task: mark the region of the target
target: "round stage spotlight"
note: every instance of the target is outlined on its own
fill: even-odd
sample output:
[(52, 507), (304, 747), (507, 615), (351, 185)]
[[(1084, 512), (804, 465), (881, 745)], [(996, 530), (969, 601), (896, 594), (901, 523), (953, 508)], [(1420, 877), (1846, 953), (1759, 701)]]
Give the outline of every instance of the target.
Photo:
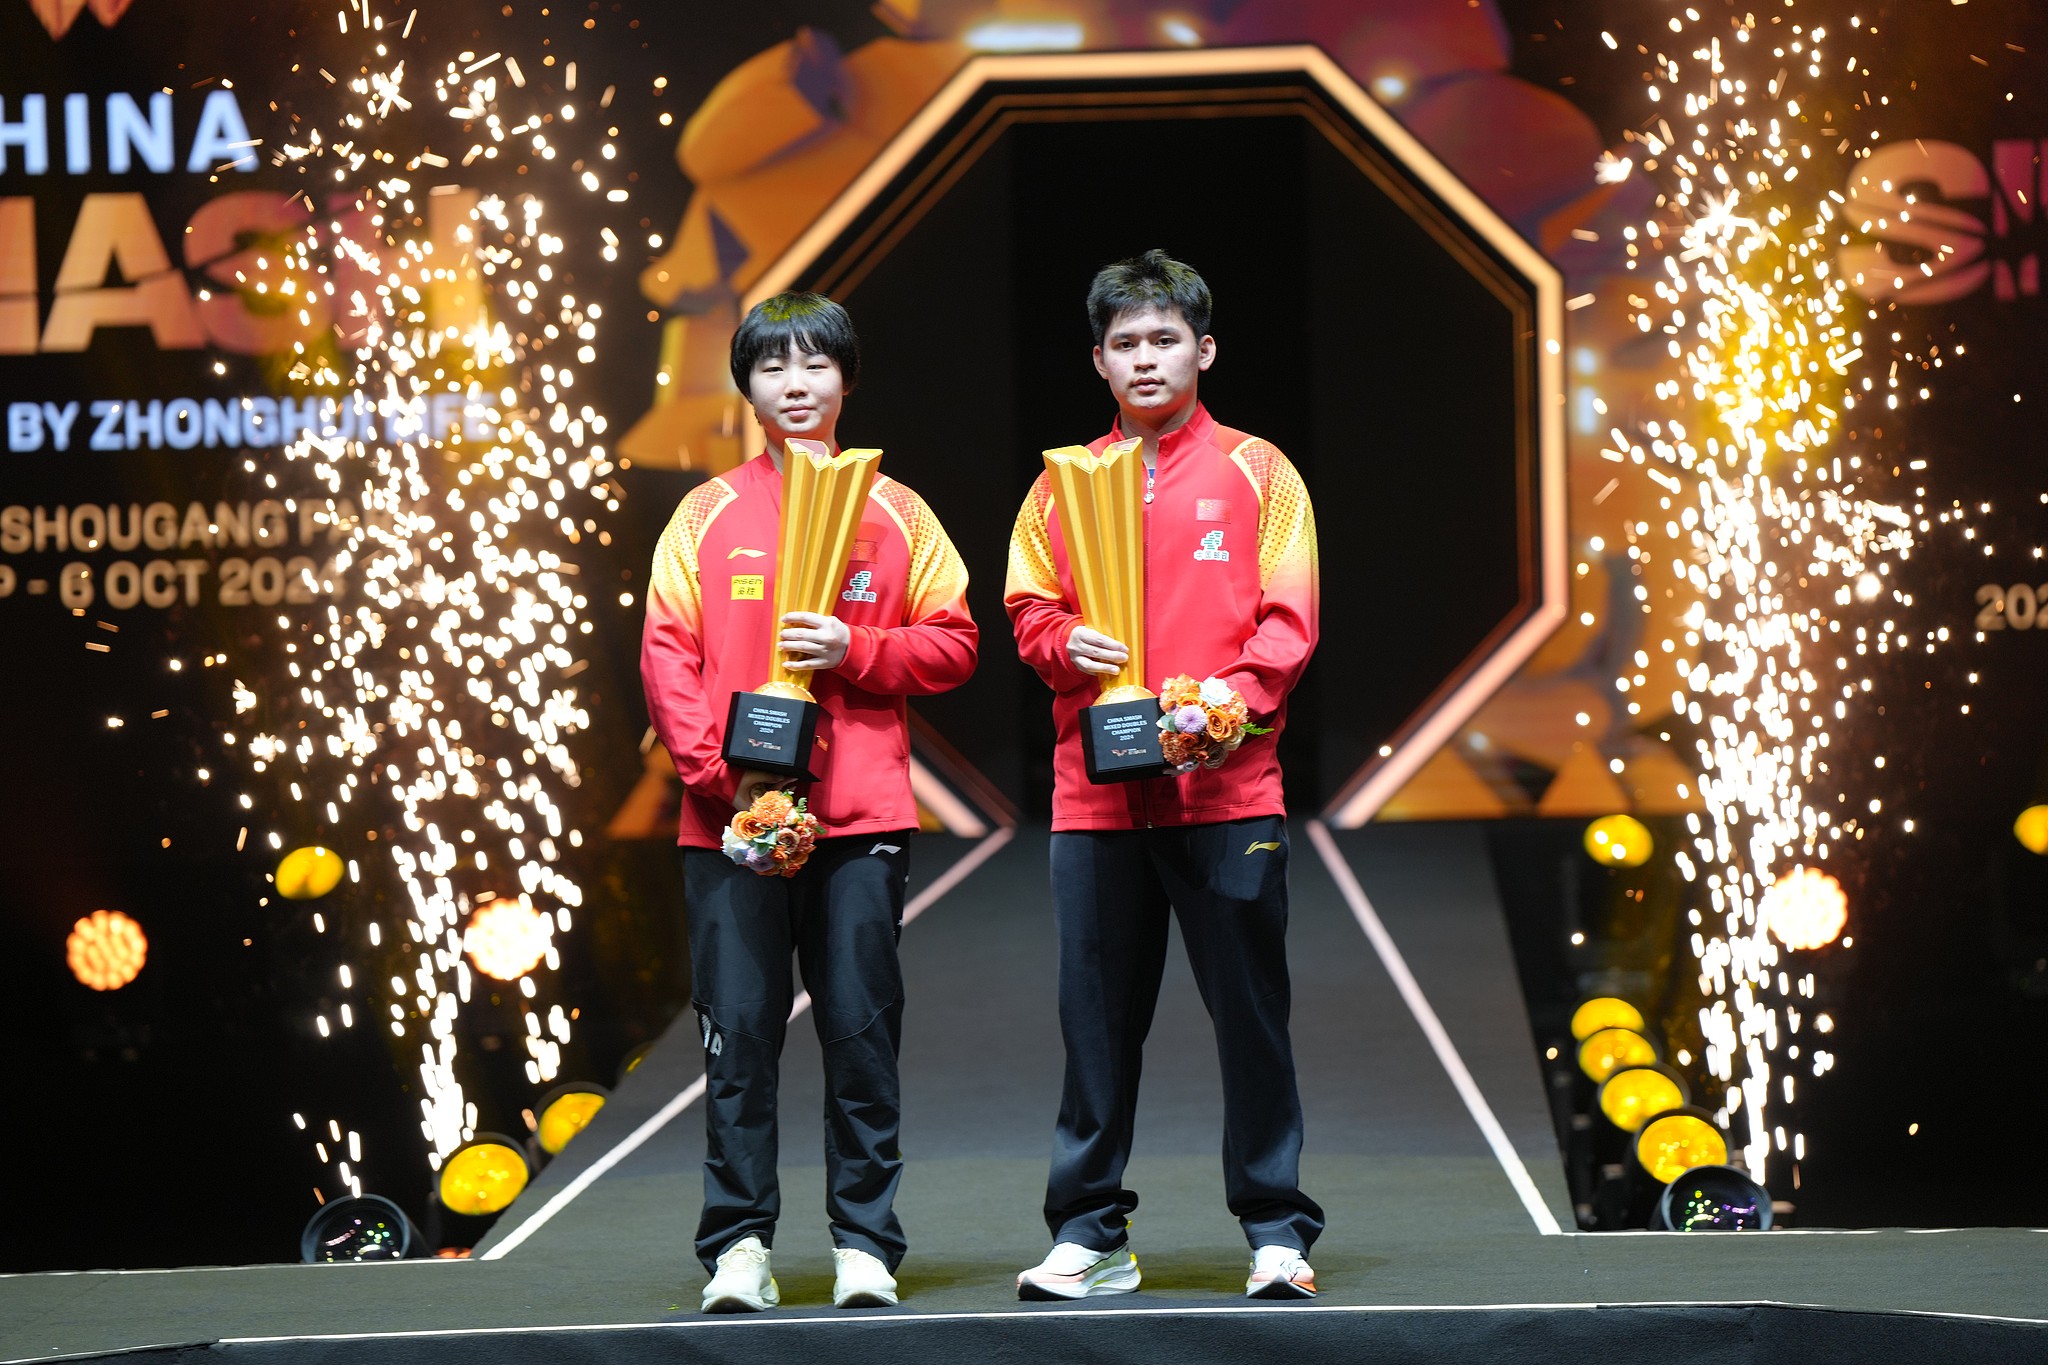
[(1727, 1139), (1706, 1111), (1692, 1106), (1683, 1106), (1651, 1117), (1637, 1132), (1633, 1147), (1636, 1161), (1657, 1183), (1666, 1184), (1695, 1167), (1725, 1165), (1728, 1155)]
[(608, 1100), (608, 1091), (594, 1084), (572, 1083), (555, 1088), (537, 1103), (537, 1139), (542, 1149), (552, 1156), (560, 1153), (588, 1124)]
[(1726, 1165), (1708, 1165), (1684, 1171), (1663, 1190), (1650, 1220), (1652, 1230), (1691, 1231), (1721, 1231), (1770, 1230), (1774, 1224), (1770, 1193), (1746, 1175)]
[(1644, 824), (1630, 815), (1617, 813), (1594, 820), (1586, 828), (1583, 839), (1585, 850), (1596, 862), (1606, 866), (1640, 867), (1648, 861), (1654, 850), (1654, 842), (1650, 832)]
[(115, 991), (133, 981), (147, 963), (148, 941), (138, 922), (122, 912), (99, 909), (76, 921), (66, 941), (66, 961), (77, 980), (95, 991)]
[(515, 1139), (492, 1133), (480, 1133), (449, 1157), (442, 1167), (438, 1184), (442, 1205), (453, 1213), (469, 1216), (485, 1216), (499, 1213), (516, 1199), (530, 1180), (531, 1172), (526, 1156)]
[(1582, 1042), (1596, 1032), (1609, 1028), (1620, 1028), (1643, 1033), (1647, 1023), (1639, 1009), (1627, 1001), (1616, 997), (1596, 997), (1583, 1002), (1575, 1011), (1571, 1020), (1571, 1032), (1575, 1041)]
[(306, 1224), (300, 1239), (301, 1261), (308, 1264), (397, 1260), (421, 1254), (423, 1244), (419, 1234), (399, 1205), (381, 1196), (371, 1194), (334, 1200), (323, 1205)]
[(2021, 812), (2014, 822), (2013, 833), (2022, 846), (2037, 855), (2048, 855), (2048, 803), (2031, 805)]
[(1837, 878), (1818, 870), (1797, 865), (1777, 878), (1762, 896), (1759, 912), (1771, 934), (1789, 949), (1817, 949), (1835, 941), (1847, 923), (1847, 897)]
[(274, 881), (280, 896), (295, 900), (313, 900), (326, 896), (338, 886), (346, 870), (346, 864), (338, 854), (321, 846), (306, 846), (292, 850), (281, 859), (274, 872)]
[(544, 960), (552, 942), (552, 922), (549, 916), (534, 907), (525, 896), (515, 899), (496, 896), (477, 905), (464, 932), (461, 944), (476, 970), (489, 977), (506, 982), (515, 981), (536, 969)]
[(1597, 1101), (1602, 1112), (1616, 1127), (1633, 1134), (1652, 1116), (1685, 1106), (1690, 1099), (1684, 1083), (1673, 1071), (1660, 1065), (1627, 1066), (1614, 1071), (1600, 1087)]
[(1596, 1083), (1603, 1083), (1616, 1072), (1625, 1068), (1646, 1066), (1658, 1061), (1656, 1049), (1649, 1039), (1634, 1030), (1610, 1026), (1595, 1032), (1582, 1041), (1578, 1053), (1578, 1063), (1583, 1073)]
[(617, 1084), (623, 1085), (627, 1077), (635, 1071), (658, 1046), (659, 1039), (647, 1041), (637, 1045), (627, 1052), (620, 1062)]

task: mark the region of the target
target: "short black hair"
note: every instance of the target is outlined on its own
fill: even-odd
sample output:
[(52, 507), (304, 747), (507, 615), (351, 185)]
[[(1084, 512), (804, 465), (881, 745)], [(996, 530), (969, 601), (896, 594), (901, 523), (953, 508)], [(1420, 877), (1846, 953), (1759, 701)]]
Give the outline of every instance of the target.
[(1095, 275), (1086, 300), (1095, 343), (1100, 347), (1112, 323), (1122, 315), (1149, 307), (1178, 311), (1198, 339), (1209, 332), (1212, 310), (1211, 292), (1198, 271), (1156, 248), (1103, 268)]
[(793, 342), (804, 352), (827, 355), (840, 366), (845, 392), (852, 393), (860, 378), (860, 347), (855, 329), (844, 307), (819, 293), (787, 290), (752, 307), (733, 335), (729, 352), (732, 379), (741, 394), (748, 394), (750, 373), (764, 356), (786, 354)]

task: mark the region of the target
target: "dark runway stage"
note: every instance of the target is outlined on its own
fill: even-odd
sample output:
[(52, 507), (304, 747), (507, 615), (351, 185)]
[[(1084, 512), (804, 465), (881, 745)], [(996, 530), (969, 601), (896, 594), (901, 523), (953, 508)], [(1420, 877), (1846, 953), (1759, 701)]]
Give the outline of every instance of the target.
[(1185, 968), (1175, 956), (1149, 1046), (1132, 1187), (1144, 1198), (1133, 1225), (1144, 1291), (1082, 1305), (1018, 1303), (1013, 1276), (1046, 1249), (1039, 1207), (1060, 1075), (1043, 831), (985, 844), (927, 837), (916, 852), (923, 913), (905, 933), (904, 1180), (899, 1208), (911, 1241), (900, 1310), (834, 1312), (823, 1199), (818, 1048), (807, 1017), (792, 1027), (783, 1080), (784, 1213), (774, 1252), (785, 1308), (769, 1315), (708, 1319), (694, 1312), (703, 1276), (691, 1253), (702, 1143), (695, 1022), (685, 1014), (589, 1129), (506, 1214), (473, 1261), (0, 1277), (0, 1361), (89, 1358), (152, 1348), (151, 1359), (306, 1361), (1200, 1359), (1546, 1360), (1597, 1350), (1610, 1358), (1694, 1361), (2048, 1358), (2048, 1233), (2014, 1229), (1708, 1235), (1576, 1234), (1483, 835), (1471, 826), (1394, 825), (1335, 835), (1298, 825), (1293, 835), (1294, 1034), (1309, 1132), (1303, 1182), (1330, 1217), (1313, 1259), (1324, 1294), (1312, 1305), (1251, 1305), (1241, 1297), (1246, 1250), (1220, 1190), (1220, 1094), (1209, 1027)]

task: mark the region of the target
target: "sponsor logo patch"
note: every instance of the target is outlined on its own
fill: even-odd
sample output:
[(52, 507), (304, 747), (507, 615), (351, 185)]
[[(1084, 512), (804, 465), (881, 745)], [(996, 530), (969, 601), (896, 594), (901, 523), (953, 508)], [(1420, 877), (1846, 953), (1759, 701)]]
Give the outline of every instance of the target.
[(841, 593), (842, 600), (847, 602), (874, 603), (878, 601), (878, 595), (870, 589), (873, 576), (872, 571), (860, 570), (850, 576), (847, 589)]
[(735, 574), (731, 580), (731, 600), (765, 600), (765, 575), (741, 575)]
[(1222, 548), (1223, 531), (1211, 531), (1204, 534), (1201, 541), (1201, 547), (1193, 552), (1193, 557), (1199, 561), (1228, 561), (1231, 556), (1229, 551)]

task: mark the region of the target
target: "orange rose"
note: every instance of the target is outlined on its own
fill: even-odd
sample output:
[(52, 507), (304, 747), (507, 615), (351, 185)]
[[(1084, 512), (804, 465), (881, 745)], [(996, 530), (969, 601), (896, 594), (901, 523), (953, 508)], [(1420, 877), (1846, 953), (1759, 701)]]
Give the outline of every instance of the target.
[(770, 827), (770, 823), (762, 818), (754, 809), (737, 813), (731, 824), (731, 829), (739, 838), (750, 841), (758, 837)]
[(1176, 710), (1183, 706), (1199, 703), (1199, 684), (1189, 675), (1175, 675), (1164, 682), (1161, 698), (1163, 711)]
[(1206, 729), (1208, 738), (1219, 743), (1228, 743), (1234, 738), (1241, 727), (1242, 722), (1233, 718), (1224, 710), (1218, 710), (1210, 713)]

